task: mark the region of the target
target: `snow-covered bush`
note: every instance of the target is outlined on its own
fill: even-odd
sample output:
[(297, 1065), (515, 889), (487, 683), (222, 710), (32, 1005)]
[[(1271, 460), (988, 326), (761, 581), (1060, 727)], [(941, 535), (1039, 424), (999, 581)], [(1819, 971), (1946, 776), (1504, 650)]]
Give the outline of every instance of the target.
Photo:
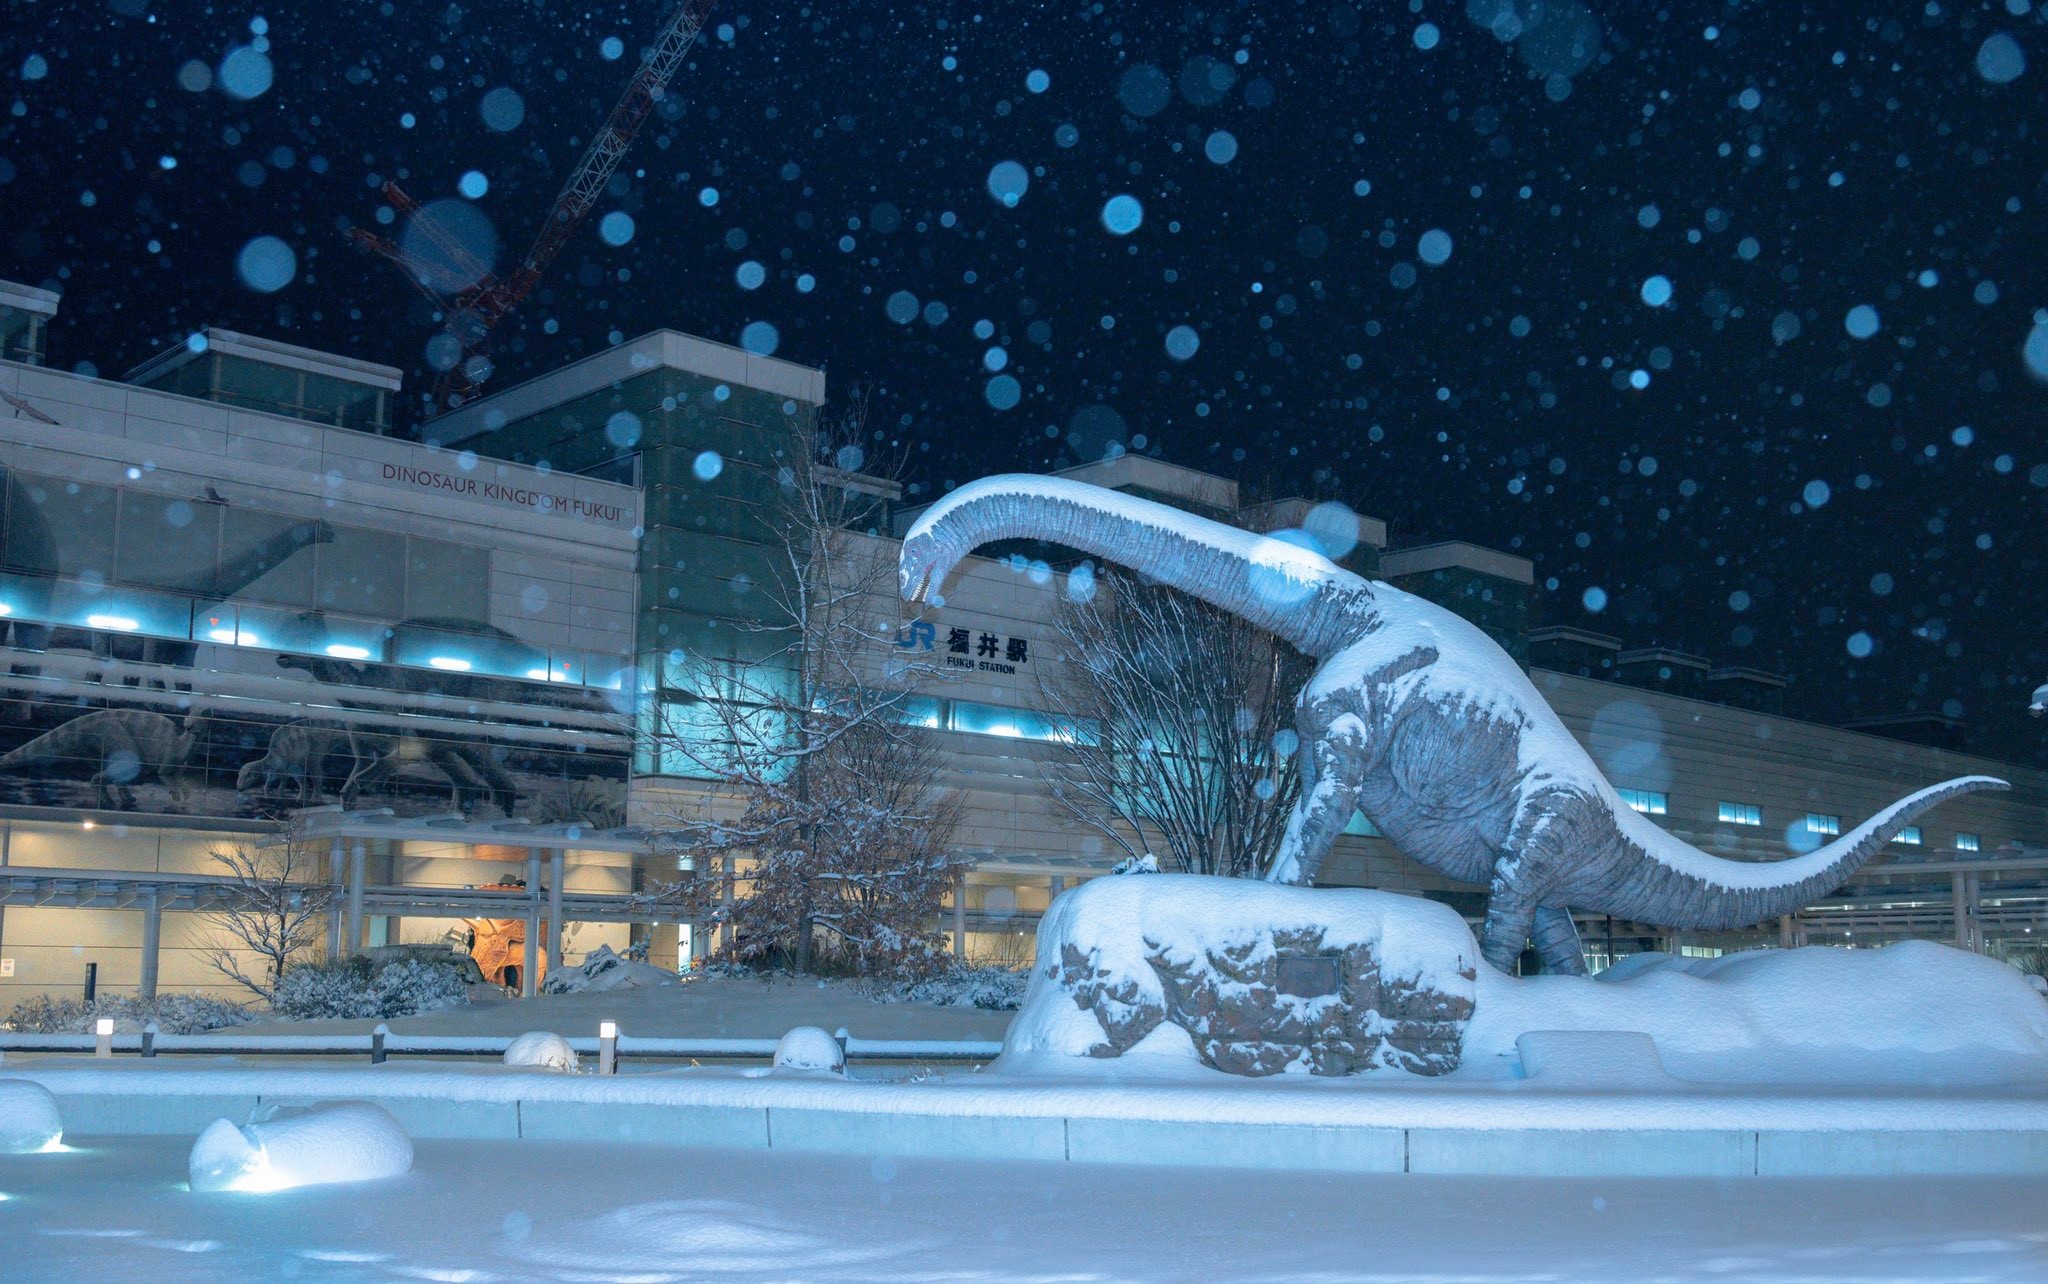
[(256, 1015), (241, 1005), (210, 996), (191, 994), (164, 994), (152, 1000), (130, 995), (102, 996), (89, 1004), (75, 998), (32, 997), (17, 1004), (0, 1028), (23, 1033), (93, 1033), (99, 1018), (113, 1018), (117, 1033), (136, 1033), (153, 1021), (164, 1034), (193, 1034), (246, 1024), (256, 1019)]
[(1011, 1011), (1019, 1007), (1030, 978), (1029, 970), (990, 966), (959, 965), (929, 977), (913, 979), (871, 989), (868, 994), (877, 1002), (899, 1002), (922, 1003), (943, 1007), (970, 1007), (987, 1010)]
[(402, 1175), (412, 1168), (414, 1147), (401, 1125), (385, 1108), (368, 1102), (346, 1101), (282, 1111), (242, 1127), (220, 1118), (199, 1136), (187, 1161), (191, 1191), (274, 1191), (305, 1185), (363, 1181)]
[(55, 1097), (39, 1083), (24, 1079), (0, 1079), (0, 1154), (23, 1154), (41, 1151), (61, 1141), (63, 1131), (60, 1111)]
[(531, 1031), (517, 1037), (508, 1045), (502, 1063), (511, 1067), (547, 1069), (572, 1073), (578, 1069), (577, 1054), (566, 1039), (551, 1032)]
[(468, 984), (458, 966), (403, 956), (377, 965), (360, 957), (333, 962), (299, 964), (286, 971), (271, 1002), (274, 1013), (289, 1019), (343, 1018), (394, 1018), (468, 1003)]
[(820, 1027), (804, 1026), (792, 1029), (780, 1039), (774, 1052), (773, 1067), (778, 1070), (844, 1072), (844, 1052), (836, 1038)]
[(602, 944), (575, 967), (564, 967), (548, 974), (540, 986), (541, 992), (549, 994), (606, 991), (617, 989), (675, 985), (679, 980), (675, 973), (620, 956)]

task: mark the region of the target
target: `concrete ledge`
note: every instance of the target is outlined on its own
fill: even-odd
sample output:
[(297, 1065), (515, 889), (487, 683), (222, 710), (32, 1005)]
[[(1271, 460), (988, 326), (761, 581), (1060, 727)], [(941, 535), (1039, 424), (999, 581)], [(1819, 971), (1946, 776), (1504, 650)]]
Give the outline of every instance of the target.
[(610, 1141), (631, 1144), (767, 1149), (770, 1144), (766, 1108), (696, 1106), (678, 1107), (645, 1104), (554, 1101), (518, 1101), (519, 1137), (530, 1140)]
[(1241, 1124), (1196, 1124), (1142, 1120), (1074, 1118), (1067, 1120), (1068, 1159), (1075, 1162), (1197, 1166), (1277, 1170), (1298, 1169), (1385, 1173), (1404, 1172), (1406, 1141), (1404, 1130), (1392, 1128), (1322, 1127), (1293, 1126), (1278, 1128)]
[(257, 1096), (201, 1095), (156, 1096), (100, 1094), (58, 1094), (66, 1137), (101, 1135), (163, 1135), (188, 1134), (194, 1137), (219, 1118), (245, 1124), (261, 1102)]
[(840, 1153), (860, 1153), (976, 1159), (1016, 1159), (1060, 1161), (1067, 1158), (1065, 1118), (947, 1115), (913, 1115), (785, 1108), (768, 1110), (769, 1143), (772, 1149)]
[(1755, 1173), (1756, 1134), (1746, 1131), (1700, 1130), (1524, 1130), (1408, 1129), (1408, 1171), (1417, 1173), (1552, 1176), (1747, 1176)]
[(1967, 1175), (2048, 1173), (2048, 1132), (1922, 1131), (1918, 1132), (1762, 1132), (1757, 1134), (1756, 1173), (1763, 1176)]

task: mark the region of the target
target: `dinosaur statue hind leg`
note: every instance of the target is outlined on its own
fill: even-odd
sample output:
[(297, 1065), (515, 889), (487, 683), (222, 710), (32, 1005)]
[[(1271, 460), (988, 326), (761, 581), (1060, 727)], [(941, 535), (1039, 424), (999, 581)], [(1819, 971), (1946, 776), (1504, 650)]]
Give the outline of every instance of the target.
[(1486, 914), (1481, 934), (1481, 953), (1486, 962), (1496, 970), (1510, 976), (1516, 975), (1520, 956), (1533, 929), (1536, 907), (1533, 900), (1517, 889), (1505, 875), (1496, 872), (1490, 890)]
[(1583, 975), (1587, 973), (1582, 945), (1569, 909), (1557, 906), (1543, 906), (1536, 909), (1533, 926), (1533, 939), (1546, 974)]

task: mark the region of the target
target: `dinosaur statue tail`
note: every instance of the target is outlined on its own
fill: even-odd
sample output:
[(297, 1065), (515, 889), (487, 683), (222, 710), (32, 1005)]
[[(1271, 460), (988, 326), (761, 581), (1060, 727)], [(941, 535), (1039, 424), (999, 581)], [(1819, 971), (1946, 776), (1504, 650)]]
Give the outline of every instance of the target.
[(929, 508), (906, 533), (899, 564), (899, 584), (905, 601), (932, 601), (946, 575), (977, 546), (1005, 539), (1041, 539), (1093, 555), (1200, 598), (1288, 641), (1306, 655), (1323, 658), (1355, 639), (1372, 610), (1373, 586), (1312, 550), (1088, 483), (1040, 476), (1002, 474), (962, 486)]
[(1690, 930), (1731, 929), (1790, 914), (1834, 891), (1922, 813), (1948, 799), (1971, 792), (2009, 789), (2008, 782), (1989, 776), (1966, 776), (1945, 781), (1901, 798), (1837, 840), (1801, 857), (1775, 862), (1745, 862), (1714, 857), (1674, 837), (1616, 801), (1622, 843), (1631, 848), (1629, 864), (1641, 873), (1589, 908)]

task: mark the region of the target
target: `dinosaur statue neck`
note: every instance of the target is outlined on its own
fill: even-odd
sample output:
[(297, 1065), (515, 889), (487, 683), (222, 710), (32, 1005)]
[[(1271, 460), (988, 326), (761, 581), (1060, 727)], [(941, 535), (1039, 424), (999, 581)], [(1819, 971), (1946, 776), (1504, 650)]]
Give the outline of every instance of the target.
[(161, 584), (167, 590), (222, 599), (231, 597), (302, 549), (333, 540), (333, 530), (323, 521), (308, 521), (271, 534), (242, 552), (219, 562), (217, 583), (213, 574), (201, 571)]
[(974, 548), (1003, 539), (1036, 538), (1090, 554), (1206, 601), (1280, 637), (1308, 656), (1326, 659), (1372, 625), (1374, 592), (1369, 582), (1298, 546), (1086, 483), (1035, 476), (997, 476), (962, 487), (925, 513), (906, 536), (906, 543), (929, 536), (935, 548), (931, 588)]

